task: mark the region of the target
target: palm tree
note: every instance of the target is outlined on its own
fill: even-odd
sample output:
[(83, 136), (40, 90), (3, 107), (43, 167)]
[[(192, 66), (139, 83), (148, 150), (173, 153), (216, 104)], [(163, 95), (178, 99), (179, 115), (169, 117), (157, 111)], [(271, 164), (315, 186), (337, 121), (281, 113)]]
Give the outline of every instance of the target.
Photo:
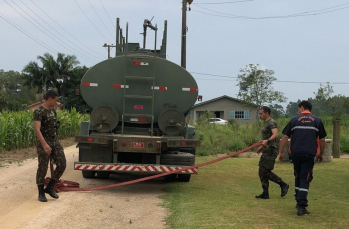
[[(50, 83), (49, 87), (45, 88), (47, 89), (50, 87), (55, 86), (57, 83), (58, 76), (57, 69), (57, 65), (56, 61), (52, 55), (48, 53), (46, 53), (42, 56), (37, 56), (37, 59), (40, 60), (43, 66), (44, 67), (42, 67), (46, 74), (46, 80), (50, 82)], [(60, 89), (58, 88), (57, 88), (58, 90)]]
[(44, 68), (46, 73), (47, 71), (48, 79), (57, 89), (63, 100), (63, 104), (64, 104), (66, 88), (66, 84), (70, 77), (72, 73), (75, 66), (76, 65), (80, 63), (77, 59), (75, 55), (66, 55), (62, 53), (58, 53), (56, 61), (54, 58), (51, 54), (47, 53), (46, 53), (42, 56), (38, 56), (38, 59), (42, 62), (43, 66), (43, 70)]
[(32, 87), (37, 86), (38, 88), (37, 92), (38, 94), (42, 93), (44, 88), (48, 89), (53, 86), (57, 88), (58, 92), (62, 97), (64, 102), (65, 97), (66, 87), (67, 82), (72, 74), (73, 70), (76, 65), (80, 63), (74, 55), (66, 55), (62, 53), (58, 53), (56, 61), (52, 54), (46, 53), (42, 56), (38, 55), (37, 59), (41, 61), (42, 67), (39, 66), (37, 62), (33, 61), (29, 62), (29, 64), (25, 66), (23, 70), (25, 78), (26, 84), (27, 85)]
[(26, 86), (35, 87), (37, 86), (37, 94), (42, 94), (43, 92), (44, 85), (48, 82), (46, 82), (46, 76), (45, 78), (46, 73), (43, 71), (45, 70), (40, 67), (39, 67), (38, 63), (34, 61), (30, 61), (28, 65), (26, 65), (22, 71), (23, 73), (23, 77), (25, 81), (25, 84)]
[(77, 59), (75, 55), (69, 55), (65, 56), (65, 54), (59, 53), (56, 61), (57, 66), (57, 70), (58, 78), (61, 82), (60, 88), (61, 94), (62, 97), (65, 98), (66, 86), (67, 82), (72, 74), (74, 67), (80, 63)]

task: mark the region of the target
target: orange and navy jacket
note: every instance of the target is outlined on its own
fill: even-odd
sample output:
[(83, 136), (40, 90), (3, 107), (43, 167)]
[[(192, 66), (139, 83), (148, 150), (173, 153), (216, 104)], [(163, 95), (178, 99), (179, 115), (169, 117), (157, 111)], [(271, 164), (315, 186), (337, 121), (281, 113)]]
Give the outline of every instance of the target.
[(292, 118), (283, 130), (282, 133), (290, 138), (291, 138), (290, 151), (294, 154), (302, 153), (303, 154), (318, 155), (319, 151), (320, 144), (319, 143), (319, 139), (325, 138), (327, 134), (326, 133), (324, 126), (320, 118), (315, 116), (308, 111), (305, 111), (300, 114)]

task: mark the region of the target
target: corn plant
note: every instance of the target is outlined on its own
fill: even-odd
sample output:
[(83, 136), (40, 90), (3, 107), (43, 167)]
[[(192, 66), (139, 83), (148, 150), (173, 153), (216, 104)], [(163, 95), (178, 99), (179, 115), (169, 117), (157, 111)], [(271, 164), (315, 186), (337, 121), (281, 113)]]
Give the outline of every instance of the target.
[[(36, 137), (34, 133), (33, 118), (33, 111), (22, 111), (20, 112), (4, 112), (0, 113), (0, 151), (5, 151), (10, 150), (30, 147), (35, 145)], [(60, 138), (73, 137), (79, 133), (80, 125), (81, 121), (88, 120), (88, 117), (77, 112), (75, 108), (70, 111), (57, 111), (58, 119), (61, 123), (61, 127), (59, 133)]]

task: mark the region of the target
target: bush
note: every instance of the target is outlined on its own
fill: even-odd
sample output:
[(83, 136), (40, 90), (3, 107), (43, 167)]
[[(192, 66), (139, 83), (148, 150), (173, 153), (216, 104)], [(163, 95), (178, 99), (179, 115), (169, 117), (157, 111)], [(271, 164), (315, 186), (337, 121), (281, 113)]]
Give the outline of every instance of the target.
[[(261, 135), (262, 121), (260, 125), (256, 124), (252, 125), (240, 125), (233, 121), (229, 121), (228, 125), (211, 124), (204, 120), (210, 115), (208, 114), (203, 118), (199, 119), (196, 125), (198, 137), (201, 141), (200, 147), (198, 147), (197, 154), (202, 156), (213, 155), (220, 153), (229, 153), (238, 151), (261, 140)], [(340, 150), (343, 152), (349, 153), (349, 115), (343, 115), (341, 122)], [(333, 133), (333, 118), (330, 116), (321, 117), (327, 133), (327, 139), (332, 139)], [(276, 120), (278, 127), (279, 138), (282, 139), (282, 130), (290, 120), (290, 118), (280, 118)]]

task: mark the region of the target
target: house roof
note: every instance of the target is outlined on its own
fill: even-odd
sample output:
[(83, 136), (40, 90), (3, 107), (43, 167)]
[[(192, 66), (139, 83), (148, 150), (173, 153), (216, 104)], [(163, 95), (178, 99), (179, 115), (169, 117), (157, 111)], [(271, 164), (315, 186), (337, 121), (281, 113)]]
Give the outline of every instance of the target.
[[(44, 101), (43, 99), (43, 101), (34, 103), (27, 106), (28, 109), (32, 109), (40, 106)], [(59, 102), (56, 102), (56, 107), (57, 107), (61, 108), (62, 106), (63, 105)]]
[[(243, 101), (226, 95), (225, 95), (218, 97), (201, 103), (199, 103), (194, 105), (193, 108), (196, 107), (206, 104), (219, 100), (224, 99), (228, 99), (236, 101), (242, 103), (246, 103), (246, 102)], [(253, 106), (258, 106), (256, 105), (251, 103), (247, 103), (247, 104)]]

